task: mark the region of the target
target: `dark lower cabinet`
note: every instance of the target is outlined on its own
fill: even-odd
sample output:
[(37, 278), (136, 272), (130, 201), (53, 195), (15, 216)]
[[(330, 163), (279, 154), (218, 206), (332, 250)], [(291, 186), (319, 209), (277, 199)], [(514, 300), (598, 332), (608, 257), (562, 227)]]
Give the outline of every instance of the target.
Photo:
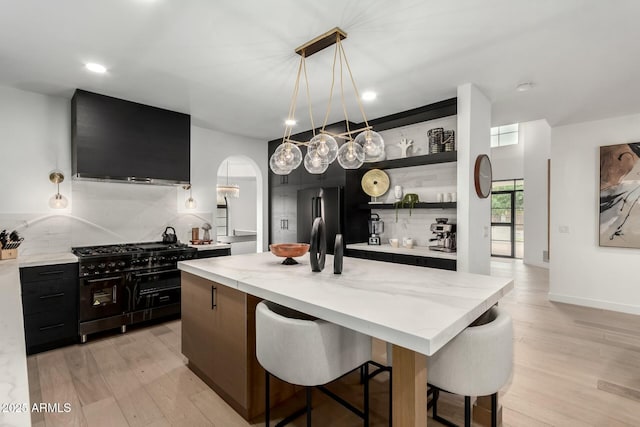
[(198, 250), (197, 254), (197, 258), (209, 258), (214, 257), (227, 256), (231, 255), (231, 249), (229, 248), (220, 248), (218, 249), (202, 249)]
[(379, 261), (402, 264), (456, 271), (457, 266), (455, 260), (432, 257), (415, 256), (411, 255), (386, 253), (382, 252), (377, 252), (362, 250), (347, 249), (344, 256)]
[(34, 354), (77, 342), (78, 335), (78, 263), (21, 268), (20, 270), (25, 336), (27, 354)]

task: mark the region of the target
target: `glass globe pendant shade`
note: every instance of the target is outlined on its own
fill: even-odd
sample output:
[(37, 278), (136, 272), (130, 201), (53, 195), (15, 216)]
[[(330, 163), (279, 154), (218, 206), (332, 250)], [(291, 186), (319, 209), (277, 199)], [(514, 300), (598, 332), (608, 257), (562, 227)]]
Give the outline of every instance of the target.
[(341, 146), (338, 151), (338, 156), (337, 158), (340, 165), (345, 169), (355, 169), (359, 168), (363, 164), (365, 156), (364, 150), (362, 146), (358, 144), (353, 141), (349, 141)]
[(293, 168), (287, 166), (285, 161), (280, 157), (282, 156), (277, 156), (275, 152), (271, 155), (269, 165), (270, 163), (270, 170), (277, 175), (287, 175), (291, 172)]
[(57, 193), (49, 199), (49, 206), (54, 209), (63, 209), (67, 207), (68, 205), (68, 199), (59, 193)]
[(378, 160), (381, 156), (384, 151), (384, 140), (380, 134), (369, 129), (356, 136), (355, 142), (361, 146), (364, 150), (365, 157), (364, 158), (364, 162), (373, 162)]
[(198, 206), (194, 198), (190, 196), (185, 202), (185, 207), (188, 209), (194, 209)]
[(303, 157), (302, 153), (300, 149), (297, 145), (290, 143), (281, 143), (276, 149), (274, 153), (283, 164), (286, 167), (292, 170), (297, 168), (302, 162)]
[[(321, 156), (318, 152), (318, 150), (313, 150), (309, 148), (309, 149), (304, 159), (304, 164), (305, 168), (309, 173), (314, 174), (322, 174), (327, 170), (329, 163), (326, 159), (326, 157)], [(337, 149), (336, 154), (337, 156)]]
[(332, 163), (337, 158), (338, 152), (338, 145), (335, 139), (330, 135), (321, 133), (313, 137), (309, 142), (309, 151), (315, 150), (319, 156), (326, 159), (328, 163)]

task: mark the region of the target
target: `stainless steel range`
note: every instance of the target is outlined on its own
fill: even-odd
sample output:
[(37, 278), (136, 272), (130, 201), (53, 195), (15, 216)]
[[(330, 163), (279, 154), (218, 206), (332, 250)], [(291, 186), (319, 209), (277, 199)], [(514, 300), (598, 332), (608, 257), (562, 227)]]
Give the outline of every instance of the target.
[(180, 273), (176, 266), (178, 261), (191, 259), (196, 257), (197, 250), (181, 243), (167, 244), (160, 242), (140, 243), (72, 248), (73, 253), (79, 258), (79, 282), (80, 286), (79, 329), (82, 342), (86, 342), (88, 334), (120, 327), (124, 334), (127, 325), (180, 313)]

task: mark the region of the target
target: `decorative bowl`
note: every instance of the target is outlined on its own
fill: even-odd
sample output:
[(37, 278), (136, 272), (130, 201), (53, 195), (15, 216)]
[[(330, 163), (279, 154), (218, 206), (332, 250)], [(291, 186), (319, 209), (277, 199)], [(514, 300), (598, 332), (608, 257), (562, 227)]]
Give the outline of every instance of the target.
[(309, 249), (310, 245), (306, 243), (282, 243), (278, 244), (273, 244), (269, 245), (270, 251), (276, 256), (286, 258), (281, 264), (288, 265), (298, 264), (299, 263), (292, 258), (301, 256), (307, 253)]

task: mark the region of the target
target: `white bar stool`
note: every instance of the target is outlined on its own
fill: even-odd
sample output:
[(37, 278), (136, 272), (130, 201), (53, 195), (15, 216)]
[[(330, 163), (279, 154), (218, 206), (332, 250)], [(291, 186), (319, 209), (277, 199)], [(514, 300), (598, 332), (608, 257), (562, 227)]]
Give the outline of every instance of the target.
[(470, 396), (491, 396), (492, 416), (492, 427), (497, 426), (497, 392), (508, 382), (513, 366), (513, 332), (511, 316), (504, 310), (494, 306), (482, 316), (429, 358), (427, 364), (428, 383), (434, 387), (432, 403), (434, 419), (448, 426), (456, 425), (437, 415), (437, 402), (440, 390), (465, 396), (465, 426), (471, 426), (471, 407)]
[[(315, 386), (363, 419), (365, 427), (369, 424), (368, 362), (371, 358), (371, 337), (326, 321), (312, 317), (264, 300), (256, 306), (256, 357), (266, 372), (266, 394), (265, 425), (269, 427), (270, 415), (269, 389), (270, 375), (274, 375), (280, 379), (289, 383), (306, 387), (307, 406), (284, 419), (276, 426), (282, 426), (306, 412), (307, 416), (307, 426), (311, 426), (311, 386)], [(364, 412), (358, 409), (333, 393), (321, 386), (337, 379), (363, 365), (366, 379), (364, 383)]]

